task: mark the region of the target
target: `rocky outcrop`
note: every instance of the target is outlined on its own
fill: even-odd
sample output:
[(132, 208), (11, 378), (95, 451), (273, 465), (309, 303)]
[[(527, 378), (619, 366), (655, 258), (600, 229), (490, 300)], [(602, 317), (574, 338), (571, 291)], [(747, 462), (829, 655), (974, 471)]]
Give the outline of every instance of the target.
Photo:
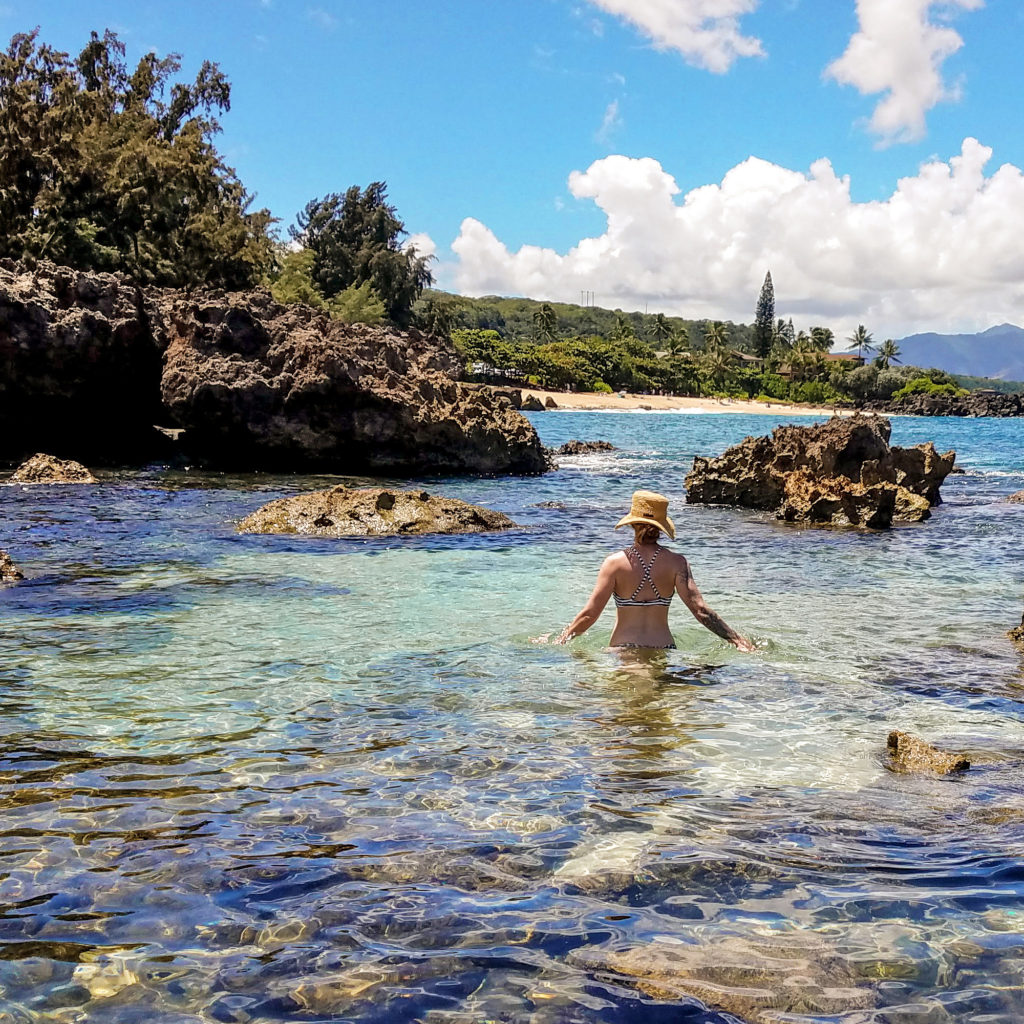
[(956, 452), (938, 453), (931, 442), (910, 448), (889, 447), (890, 425), (884, 418), (857, 416), (846, 418), (835, 417), (818, 426), (779, 426), (770, 437), (749, 437), (717, 458), (696, 457), (686, 481), (688, 503), (729, 504), (774, 511), (784, 521), (886, 528), (894, 521), (917, 521), (928, 517), (931, 507), (940, 502), (940, 485), (953, 467)]
[(1007, 502), (1014, 503), (1024, 504), (1024, 490), (1012, 494), (1008, 497)]
[(544, 401), (544, 409), (555, 409), (559, 408), (553, 397), (547, 396)]
[(191, 293), (139, 288), (123, 275), (80, 272), (42, 262), (34, 270), (0, 259), (0, 459), (17, 460), (38, 449), (58, 449), (87, 461), (139, 461), (168, 454), (168, 431), (185, 430), (173, 448), (196, 461), (242, 469), (473, 473), (540, 473), (550, 465), (532, 425), (513, 408), (521, 396), (517, 389), (475, 388), (454, 380), (461, 367), (453, 347), (425, 334), (334, 322), (305, 306), (279, 306), (265, 293)]
[(85, 273), (45, 263), (30, 271), (8, 260), (0, 260), (0, 458), (20, 460), (34, 450), (67, 450), (78, 458), (130, 459), (143, 456), (151, 437), (150, 424), (159, 421), (161, 358), (165, 347), (154, 299), (120, 275)]
[(1024, 393), (1005, 394), (985, 391), (975, 391), (962, 396), (952, 395), (934, 395), (918, 394), (885, 403), (876, 403), (872, 406), (886, 412), (901, 415), (973, 417), (1009, 417), (1024, 416)]
[(1021, 625), (1010, 630), (1008, 634), (1009, 638), (1018, 644), (1024, 646), (1024, 615), (1022, 615)]
[(11, 483), (28, 484), (93, 484), (98, 481), (85, 466), (72, 460), (62, 460), (50, 455), (37, 453), (20, 465), (11, 478)]
[(889, 765), (894, 771), (909, 772), (928, 772), (940, 774), (948, 774), (970, 768), (971, 762), (964, 754), (943, 752), (919, 738), (895, 729), (888, 734), (887, 745), (889, 756)]
[(502, 513), (455, 499), (434, 497), (423, 491), (397, 491), (385, 489), (351, 489), (339, 486), (332, 489), (272, 501), (247, 517), (237, 526), (240, 533), (301, 534), (324, 537), (375, 536), (436, 534), (477, 533), (511, 528), (517, 525)]
[(536, 396), (531, 394), (526, 396), (522, 401), (520, 408), (525, 412), (532, 412), (545, 411), (545, 406)]
[(0, 550), (0, 583), (16, 582), (20, 580), (24, 579), (24, 575), (6, 551)]
[(555, 450), (555, 455), (570, 456), (592, 454), (617, 450), (613, 444), (602, 440), (588, 441), (574, 439), (567, 442)]
[(654, 999), (673, 1000), (694, 996), (711, 1008), (731, 1014), (751, 1023), (793, 1019), (788, 1015), (841, 1015), (874, 1007), (878, 1001), (877, 992), (860, 977), (854, 966), (818, 937), (781, 933), (773, 937), (749, 939), (728, 935), (710, 943), (656, 942), (622, 951), (587, 946), (569, 954), (570, 963), (587, 971), (615, 975)]
[(531, 424), (505, 400), (453, 380), (445, 374), (457, 365), (456, 357), (431, 337), (411, 330), (401, 336), (386, 328), (333, 323), (306, 306), (280, 306), (261, 293), (193, 298), (176, 296), (163, 306), (169, 340), (161, 386), (163, 402), (176, 423), (186, 429), (186, 443), (212, 462), (243, 468), (270, 467), (319, 469), (337, 472), (400, 472), (541, 473), (550, 462)]

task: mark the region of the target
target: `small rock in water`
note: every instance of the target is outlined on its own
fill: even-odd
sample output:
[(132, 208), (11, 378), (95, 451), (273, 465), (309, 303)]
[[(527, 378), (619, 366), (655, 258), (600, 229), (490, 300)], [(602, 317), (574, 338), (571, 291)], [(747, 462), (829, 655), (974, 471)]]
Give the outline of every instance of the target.
[(92, 484), (98, 482), (87, 468), (79, 463), (71, 460), (64, 460), (42, 453), (37, 453), (21, 465), (12, 476), (11, 482), (25, 484)]
[(324, 537), (372, 536), (474, 533), (513, 528), (517, 525), (502, 513), (455, 499), (430, 496), (427, 492), (395, 491), (384, 489), (354, 489), (338, 486), (332, 489), (273, 501), (249, 515), (237, 526), (240, 533), (302, 534)]
[(970, 760), (961, 753), (945, 753), (917, 737), (894, 729), (889, 733), (887, 743), (890, 756), (890, 767), (897, 771), (914, 772), (932, 772), (940, 774), (947, 774), (968, 769), (971, 765)]
[(588, 441), (573, 439), (560, 446), (554, 454), (571, 456), (618, 450), (613, 444), (602, 440)]
[(0, 550), (0, 582), (15, 582), (24, 579), (24, 575), (6, 551)]
[(1024, 646), (1024, 615), (1022, 615), (1021, 625), (1010, 630), (1008, 634), (1011, 640)]
[(545, 406), (536, 396), (531, 394), (522, 400), (521, 411), (533, 412), (545, 410)]
[(559, 407), (555, 401), (551, 396), (547, 396), (544, 401), (544, 405), (545, 409), (556, 409)]
[(1006, 500), (1011, 503), (1015, 503), (1024, 504), (1024, 489), (1011, 495)]
[(562, 510), (567, 510), (568, 506), (565, 502), (554, 500), (538, 502), (534, 507), (545, 509)]

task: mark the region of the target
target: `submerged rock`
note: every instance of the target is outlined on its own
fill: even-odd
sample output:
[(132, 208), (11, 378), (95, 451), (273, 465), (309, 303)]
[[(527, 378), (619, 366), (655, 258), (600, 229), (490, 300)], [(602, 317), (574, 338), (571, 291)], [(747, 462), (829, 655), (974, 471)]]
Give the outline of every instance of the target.
[(887, 745), (890, 757), (890, 767), (897, 771), (914, 772), (932, 772), (940, 774), (948, 774), (970, 768), (971, 762), (963, 753), (945, 753), (917, 737), (894, 729), (888, 734)]
[(602, 440), (588, 441), (572, 439), (555, 450), (555, 455), (573, 456), (613, 451), (617, 450), (613, 444)]
[(37, 453), (18, 467), (11, 478), (11, 482), (23, 484), (96, 484), (96, 479), (86, 467), (72, 460), (62, 460), (50, 455)]
[(513, 528), (517, 525), (502, 513), (455, 499), (430, 496), (426, 491), (411, 492), (382, 489), (353, 489), (338, 487), (270, 502), (242, 520), (238, 527), (240, 533), (299, 534), (328, 537), (475, 533)]
[(873, 987), (865, 987), (852, 966), (818, 938), (781, 934), (773, 938), (751, 939), (729, 936), (704, 944), (656, 942), (624, 951), (590, 947), (579, 949), (569, 955), (570, 962), (583, 969), (618, 975), (652, 998), (673, 1000), (696, 996), (709, 1007), (732, 1014), (748, 1022), (777, 1021), (780, 1014), (836, 1015), (875, 1007), (878, 1000)]
[(955, 451), (939, 454), (931, 442), (909, 448), (889, 447), (890, 425), (884, 418), (857, 416), (846, 418), (837, 417), (816, 426), (781, 426), (768, 437), (749, 437), (717, 458), (696, 457), (686, 481), (688, 503), (729, 504), (774, 511), (784, 521), (886, 528), (894, 521), (919, 521), (928, 517), (931, 507), (941, 501), (939, 487), (954, 465)]
[(24, 579), (24, 575), (6, 551), (0, 550), (0, 582), (15, 582)]

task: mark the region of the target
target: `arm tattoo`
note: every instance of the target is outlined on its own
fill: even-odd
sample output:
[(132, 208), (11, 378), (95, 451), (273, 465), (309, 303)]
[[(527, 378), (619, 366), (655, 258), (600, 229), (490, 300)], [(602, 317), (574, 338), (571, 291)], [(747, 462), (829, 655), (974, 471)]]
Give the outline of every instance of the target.
[(734, 634), (731, 629), (718, 614), (709, 608), (704, 616), (701, 620), (702, 625), (723, 639), (730, 640), (733, 638)]

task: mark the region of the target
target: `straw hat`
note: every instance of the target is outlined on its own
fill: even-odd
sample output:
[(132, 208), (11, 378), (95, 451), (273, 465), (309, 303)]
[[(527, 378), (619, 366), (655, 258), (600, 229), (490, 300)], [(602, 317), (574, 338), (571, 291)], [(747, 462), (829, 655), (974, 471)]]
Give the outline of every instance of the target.
[(674, 524), (667, 514), (669, 501), (666, 497), (660, 494), (644, 490), (633, 492), (630, 513), (621, 519), (616, 525), (616, 529), (628, 524), (644, 524), (657, 527), (671, 538), (675, 540), (675, 529)]

